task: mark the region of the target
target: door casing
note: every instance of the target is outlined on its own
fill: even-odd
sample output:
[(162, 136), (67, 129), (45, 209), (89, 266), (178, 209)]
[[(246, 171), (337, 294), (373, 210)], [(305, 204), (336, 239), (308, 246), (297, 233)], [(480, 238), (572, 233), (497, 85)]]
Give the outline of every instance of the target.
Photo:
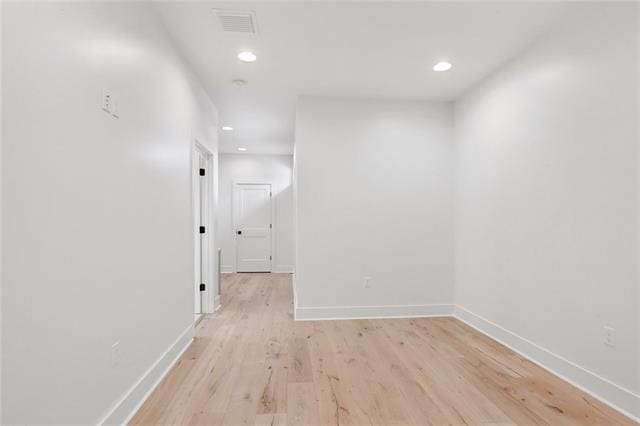
[[(214, 165), (214, 153), (204, 145), (194, 139), (192, 145), (192, 157), (191, 161), (192, 177), (192, 201), (193, 245), (194, 272), (192, 290), (193, 288), (194, 312), (197, 296), (201, 295), (201, 310), (202, 314), (214, 312), (214, 299), (217, 277), (215, 266), (215, 259), (214, 216), (215, 212), (214, 195), (215, 174)], [(200, 226), (206, 226), (206, 246), (203, 252), (206, 258), (205, 262), (207, 273), (204, 292), (200, 292), (199, 288), (200, 282), (200, 259), (198, 255), (200, 248), (200, 242), (201, 236), (199, 230)], [(205, 196), (207, 218), (200, 218), (200, 191), (200, 179), (206, 179), (207, 185)], [(204, 177), (200, 176), (199, 171), (200, 167), (199, 160), (200, 153), (206, 158), (206, 173)]]

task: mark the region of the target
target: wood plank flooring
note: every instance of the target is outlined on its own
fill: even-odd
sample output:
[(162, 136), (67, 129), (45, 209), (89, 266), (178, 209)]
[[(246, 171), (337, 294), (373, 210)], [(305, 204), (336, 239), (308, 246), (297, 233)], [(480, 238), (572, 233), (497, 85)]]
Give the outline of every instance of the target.
[(205, 317), (197, 328), (195, 341), (134, 417), (131, 424), (274, 425), (318, 425), (539, 424), (558, 425), (581, 424), (636, 424), (620, 414), (454, 318), (397, 319), (293, 322), (291, 276), (287, 274), (227, 274), (223, 281), (223, 306), (219, 312)]

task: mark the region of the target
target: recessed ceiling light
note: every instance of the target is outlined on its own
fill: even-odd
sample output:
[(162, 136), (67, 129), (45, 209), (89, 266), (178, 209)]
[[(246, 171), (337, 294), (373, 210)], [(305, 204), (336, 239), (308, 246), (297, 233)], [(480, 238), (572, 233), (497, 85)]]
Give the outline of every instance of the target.
[(233, 127), (228, 126), (224, 126), (223, 125), (222, 130), (227, 131), (233, 131)]
[(244, 52), (241, 52), (237, 55), (238, 59), (239, 59), (244, 62), (253, 62), (257, 59), (256, 55), (252, 52), (248, 51), (242, 51)]
[(452, 64), (448, 62), (444, 61), (440, 62), (439, 62), (433, 66), (433, 70), (436, 71), (446, 71), (452, 68)]
[(237, 150), (242, 152), (247, 151), (247, 148), (243, 147), (238, 147)]

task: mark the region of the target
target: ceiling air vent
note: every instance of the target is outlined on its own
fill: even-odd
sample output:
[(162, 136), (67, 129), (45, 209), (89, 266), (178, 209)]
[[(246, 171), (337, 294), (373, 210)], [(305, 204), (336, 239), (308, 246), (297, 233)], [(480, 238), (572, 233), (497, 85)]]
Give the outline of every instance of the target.
[(240, 11), (234, 11), (218, 9), (214, 9), (214, 12), (218, 18), (224, 32), (250, 34), (256, 34), (257, 30), (255, 14), (254, 12)]

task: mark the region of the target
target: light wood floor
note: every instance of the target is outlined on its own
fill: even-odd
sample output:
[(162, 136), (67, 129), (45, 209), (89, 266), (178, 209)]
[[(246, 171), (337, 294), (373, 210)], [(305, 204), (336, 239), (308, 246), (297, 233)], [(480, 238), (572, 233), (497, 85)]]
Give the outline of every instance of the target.
[(455, 319), (449, 318), (293, 322), (291, 279), (288, 274), (235, 274), (223, 276), (223, 309), (200, 322), (194, 342), (132, 420), (132, 424), (323, 425), (486, 424), (634, 424), (620, 414)]

